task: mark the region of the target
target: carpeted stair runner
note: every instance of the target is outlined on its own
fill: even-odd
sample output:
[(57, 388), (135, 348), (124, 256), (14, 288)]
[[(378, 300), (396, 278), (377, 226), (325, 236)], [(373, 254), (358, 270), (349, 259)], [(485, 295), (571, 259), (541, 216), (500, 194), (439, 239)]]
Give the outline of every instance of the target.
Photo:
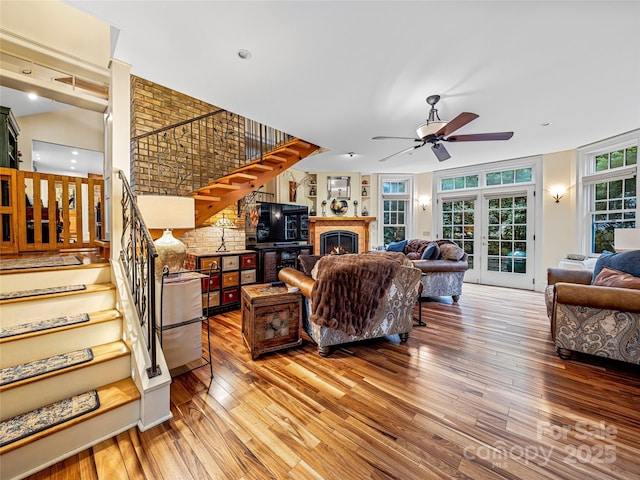
[(89, 316), (86, 312), (80, 314), (70, 315), (28, 323), (4, 327), (0, 328), (0, 338), (5, 338), (50, 329), (81, 323), (89, 321)]
[(98, 395), (95, 389), (75, 396), (48, 405), (24, 414), (15, 416), (0, 423), (0, 446), (4, 446), (36, 433), (47, 429), (90, 412), (99, 408), (100, 404)]
[(77, 291), (86, 289), (86, 285), (82, 284), (80, 285), (70, 285), (37, 289), (14, 291), (0, 294), (0, 300), (4, 300), (44, 295)]
[(5, 368), (0, 371), (0, 386), (5, 385), (40, 375), (83, 363), (90, 362), (93, 358), (93, 352), (91, 348), (86, 348), (31, 362)]
[(6, 270), (23, 269), (36, 268), (57, 267), (64, 266), (81, 265), (82, 263), (76, 256), (70, 255), (65, 255), (61, 256), (56, 256), (34, 257), (10, 259), (3, 259), (0, 263), (0, 270)]

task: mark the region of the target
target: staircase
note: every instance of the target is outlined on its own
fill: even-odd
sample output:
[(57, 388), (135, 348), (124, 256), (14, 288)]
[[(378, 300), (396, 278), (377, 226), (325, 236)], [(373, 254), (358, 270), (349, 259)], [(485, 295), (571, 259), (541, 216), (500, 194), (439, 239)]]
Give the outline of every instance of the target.
[(195, 200), (196, 226), (200, 225), (212, 216), (236, 202), (288, 169), (304, 158), (318, 151), (320, 147), (296, 138), (294, 138), (263, 155), (262, 159), (256, 159), (190, 194)]
[(91, 348), (92, 359), (53, 371), (0, 386), (0, 420), (6, 424), (7, 420), (79, 394), (95, 390), (99, 399), (99, 408), (0, 447), (1, 480), (22, 478), (88, 447), (136, 425), (140, 418), (140, 395), (131, 377), (132, 367), (131, 353), (123, 340), (123, 320), (116, 306), (116, 288), (111, 282), (111, 267), (107, 262), (89, 265), (2, 271), (0, 277), (0, 293), (74, 285), (86, 285), (86, 289), (68, 292), (0, 300), (0, 324), (2, 328), (69, 315), (88, 313), (88, 321), (35, 332), (0, 338), (0, 368), (4, 369), (80, 350)]

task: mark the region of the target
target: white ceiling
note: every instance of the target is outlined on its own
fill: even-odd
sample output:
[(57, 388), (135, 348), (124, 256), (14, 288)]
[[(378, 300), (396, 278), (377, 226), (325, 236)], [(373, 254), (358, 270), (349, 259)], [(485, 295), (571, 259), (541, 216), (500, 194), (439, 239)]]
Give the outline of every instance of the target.
[[(330, 150), (297, 164), (302, 170), (418, 173), (459, 166), (566, 150), (640, 127), (640, 1), (335, 1), (165, 1), (161, 2), (70, 0), (71, 4), (107, 21), (120, 32), (113, 57), (133, 65), (131, 73), (288, 132)], [(416, 126), (424, 121), (428, 112), (425, 97), (440, 93), (439, 116), (448, 121), (464, 110), (480, 115), (456, 134), (513, 130), (514, 136), (510, 141), (445, 144), (453, 157), (440, 165), (428, 147), (379, 163), (379, 159), (412, 145), (411, 141), (371, 139), (378, 135), (414, 137)], [(253, 53), (249, 60), (241, 60), (236, 54), (241, 47)]]

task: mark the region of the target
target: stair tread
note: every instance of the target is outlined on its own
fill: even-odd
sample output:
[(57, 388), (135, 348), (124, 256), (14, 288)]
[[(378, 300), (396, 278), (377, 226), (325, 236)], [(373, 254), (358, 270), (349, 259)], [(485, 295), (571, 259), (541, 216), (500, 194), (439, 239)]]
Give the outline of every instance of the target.
[(66, 265), (47, 267), (21, 268), (23, 269), (10, 269), (2, 270), (2, 275), (22, 274), (27, 273), (39, 273), (49, 271), (74, 270), (83, 269), (87, 269), (108, 267), (110, 265), (109, 262), (104, 262), (100, 263), (96, 263), (75, 265)]
[(240, 189), (240, 186), (236, 185), (230, 185), (223, 183), (212, 182), (206, 186), (201, 188), (196, 191), (201, 192), (209, 191), (210, 192), (214, 190), (225, 190), (227, 191), (232, 190), (236, 190)]
[(112, 290), (116, 289), (114, 285), (110, 283), (105, 283), (101, 284), (87, 284), (85, 289), (78, 290), (33, 296), (4, 299), (0, 300), (0, 305), (14, 303), (48, 299), (73, 295), (92, 293)]
[(124, 342), (120, 340), (90, 347), (93, 353), (93, 358), (88, 361), (38, 375), (20, 380), (9, 384), (0, 386), (0, 393), (4, 392), (13, 388), (17, 388), (26, 384), (35, 382), (77, 370), (90, 367), (97, 364), (121, 357), (129, 355), (130, 351)]
[(96, 409), (85, 414), (36, 433), (7, 445), (0, 447), (0, 455), (4, 454), (51, 435), (70, 427), (89, 420), (114, 409), (140, 399), (140, 394), (131, 378), (127, 378), (96, 388), (100, 402), (100, 406)]
[(12, 337), (0, 338), (0, 344), (16, 341), (24, 339), (53, 333), (72, 329), (85, 327), (89, 325), (110, 321), (121, 318), (121, 314), (115, 309), (108, 309), (89, 313), (89, 321), (87, 322), (66, 325), (50, 329), (35, 331), (13, 336)]
[(197, 201), (198, 200), (213, 202), (217, 202), (221, 200), (221, 197), (217, 196), (201, 195), (197, 195), (192, 194), (191, 196)]
[(232, 182), (241, 183), (246, 183), (257, 179), (258, 177), (256, 175), (252, 175), (236, 171), (235, 173), (230, 174), (218, 179), (217, 182), (220, 183), (228, 184)]

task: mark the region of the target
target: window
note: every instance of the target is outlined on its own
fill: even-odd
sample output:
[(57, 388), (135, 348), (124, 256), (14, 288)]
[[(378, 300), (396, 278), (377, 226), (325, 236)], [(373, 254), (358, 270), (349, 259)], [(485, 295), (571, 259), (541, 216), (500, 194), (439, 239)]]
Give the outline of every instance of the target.
[(412, 182), (410, 177), (380, 177), (381, 193), (382, 229), (382, 240), (385, 246), (392, 242), (407, 239), (410, 234), (411, 202), (412, 194)]
[(602, 142), (590, 148), (581, 149), (580, 153), (582, 158), (581, 165), (583, 191), (581, 200), (584, 220), (581, 226), (585, 249), (588, 253), (599, 254), (604, 250), (613, 251), (614, 237), (614, 230), (620, 228), (636, 228), (636, 221), (638, 213), (637, 195), (638, 187), (637, 162), (638, 131), (606, 142)]

